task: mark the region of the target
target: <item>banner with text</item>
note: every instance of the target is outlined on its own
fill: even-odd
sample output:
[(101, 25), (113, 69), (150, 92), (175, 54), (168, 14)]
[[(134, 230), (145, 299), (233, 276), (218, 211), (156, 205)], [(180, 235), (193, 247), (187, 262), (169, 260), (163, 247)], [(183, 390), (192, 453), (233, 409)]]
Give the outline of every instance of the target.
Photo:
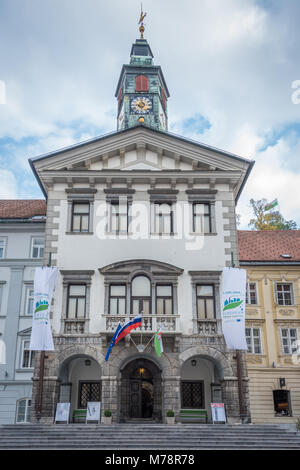
[(245, 334), (245, 306), (246, 284), (246, 270), (237, 268), (224, 268), (222, 275), (222, 329), (228, 349), (248, 350)]
[(30, 346), (30, 350), (47, 351), (53, 351), (54, 347), (50, 322), (50, 307), (58, 270), (56, 267), (39, 267), (35, 269), (34, 288), (34, 303), (32, 327)]

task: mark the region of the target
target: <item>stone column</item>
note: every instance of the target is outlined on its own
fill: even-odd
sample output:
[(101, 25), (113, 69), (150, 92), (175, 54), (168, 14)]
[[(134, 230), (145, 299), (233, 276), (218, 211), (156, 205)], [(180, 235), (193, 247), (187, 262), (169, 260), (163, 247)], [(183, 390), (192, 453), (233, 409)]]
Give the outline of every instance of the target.
[(116, 376), (101, 376), (102, 384), (102, 416), (104, 415), (104, 411), (108, 409), (112, 411), (112, 422), (118, 422), (119, 418), (118, 413), (119, 415), (118, 396), (118, 385)]
[(180, 409), (180, 376), (172, 376), (163, 378), (163, 399), (162, 416), (163, 422), (166, 422), (166, 414), (169, 409), (173, 410), (176, 416), (178, 416)]
[[(59, 399), (60, 383), (59, 378), (55, 376), (51, 376), (51, 357), (53, 354), (46, 352), (45, 364), (44, 371), (43, 390), (42, 401), (42, 412), (40, 422), (42, 424), (52, 424), (54, 421), (56, 409), (56, 405)], [(31, 423), (36, 423), (38, 422), (36, 414), (36, 405), (38, 400), (39, 386), (39, 381), (40, 353), (37, 353), (35, 362), (36, 364), (34, 375), (32, 379), (33, 383), (32, 399), (31, 410)]]

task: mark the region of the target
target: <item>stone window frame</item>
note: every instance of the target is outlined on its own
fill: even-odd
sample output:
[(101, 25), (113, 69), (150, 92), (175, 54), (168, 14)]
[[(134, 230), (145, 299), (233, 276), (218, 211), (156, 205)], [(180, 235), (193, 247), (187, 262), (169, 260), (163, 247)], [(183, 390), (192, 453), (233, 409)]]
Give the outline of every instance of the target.
[[(127, 308), (126, 310), (127, 304), (127, 288), (126, 283), (121, 283), (115, 282), (117, 283), (110, 283), (108, 287), (109, 290), (108, 295), (108, 314), (113, 316), (114, 315), (118, 315), (116, 316), (123, 315), (118, 313), (116, 314), (112, 314), (110, 313), (111, 305), (111, 300), (115, 298), (120, 299), (125, 299), (125, 311), (124, 315), (128, 314), (127, 313)], [(114, 286), (120, 286), (125, 287), (125, 296), (112, 296), (111, 293), (111, 287)]]
[[(192, 294), (192, 305), (193, 327), (193, 333), (198, 335), (197, 325), (199, 321), (216, 322), (217, 324), (217, 334), (221, 334), (221, 293), (220, 289), (221, 283), (221, 277), (222, 271), (188, 271), (191, 278)], [(197, 311), (197, 285), (213, 285), (214, 291), (215, 313), (215, 320), (204, 319), (202, 320), (198, 318)]]
[[(128, 235), (131, 231), (131, 225), (132, 217), (131, 213), (132, 209), (133, 197), (136, 191), (134, 189), (120, 188), (106, 188), (102, 191), (106, 194), (107, 214), (106, 233), (116, 235)], [(112, 231), (112, 213), (111, 206), (114, 204), (120, 203), (120, 198), (126, 198), (127, 206), (127, 231)]]
[[(196, 299), (196, 307), (197, 319), (201, 321), (201, 320), (205, 321), (206, 320), (216, 320), (216, 304), (215, 285), (212, 283), (206, 283), (200, 282), (202, 283), (198, 283), (195, 285)], [(214, 318), (200, 318), (198, 308), (198, 298), (202, 298), (204, 301), (209, 300), (213, 300), (213, 304)], [(212, 287), (213, 293), (212, 295), (198, 295), (197, 288), (203, 286), (205, 286)], [(205, 303), (205, 311), (206, 309), (206, 301)]]
[[(91, 291), (92, 277), (96, 271), (92, 270), (60, 270), (60, 273), (63, 277), (62, 283), (63, 287), (61, 325), (61, 330), (60, 334), (64, 334), (65, 321), (84, 322), (84, 333), (87, 333), (89, 331), (90, 311), (90, 303)], [(69, 286), (72, 285), (86, 285), (86, 292), (85, 317), (77, 319), (69, 319), (67, 316), (68, 294)]]
[[(215, 206), (217, 190), (207, 189), (189, 189), (185, 191), (188, 199), (189, 205), (190, 234), (195, 235), (204, 235), (206, 236), (217, 235), (216, 225), (216, 221)], [(195, 203), (204, 204), (209, 204), (210, 220), (210, 232), (199, 233), (194, 231), (193, 207)]]
[[(94, 208), (95, 194), (97, 193), (97, 189), (93, 188), (68, 188), (64, 190), (67, 194), (67, 201), (68, 205), (67, 214), (67, 222), (66, 235), (93, 235), (94, 215)], [(88, 227), (89, 227), (87, 232), (73, 232), (72, 229), (73, 203), (74, 205), (76, 203), (89, 204), (89, 220)]]
[[(157, 282), (155, 291), (156, 293), (156, 299), (155, 297), (156, 304), (155, 308), (157, 312), (157, 302), (159, 299), (166, 300), (171, 300), (172, 306), (171, 308), (172, 312), (171, 316), (172, 315), (174, 314), (174, 292), (173, 285), (166, 282), (167, 283), (158, 283)], [(171, 296), (161, 296), (157, 294), (157, 289), (158, 287), (162, 287), (165, 286), (171, 287)], [(163, 314), (160, 315), (164, 315), (164, 312)]]
[[(167, 189), (151, 189), (147, 191), (149, 195), (150, 205), (150, 231), (151, 235), (160, 236), (173, 236), (177, 234), (177, 230), (176, 207), (177, 197), (179, 190), (170, 189), (166, 188)], [(155, 204), (165, 204), (171, 205), (171, 233), (160, 233), (155, 231)]]
[[(249, 351), (248, 341), (247, 344), (248, 347), (247, 354), (256, 355), (263, 355), (262, 333), (262, 328), (257, 326), (250, 326), (246, 325), (245, 328), (245, 333), (246, 340), (247, 342), (247, 337), (246, 332), (247, 329), (251, 330), (250, 338), (251, 340), (251, 351)], [(255, 352), (254, 347), (254, 339), (253, 330), (255, 329), (259, 331), (259, 338), (260, 348), (260, 352)]]
[[(156, 286), (165, 284), (172, 285), (173, 297), (173, 312), (172, 316), (178, 316), (178, 277), (183, 273), (183, 269), (177, 268), (177, 271), (169, 272), (166, 269), (161, 272), (157, 271), (157, 267), (161, 263), (150, 260), (130, 260), (128, 261), (122, 261), (119, 263), (114, 263), (112, 266), (114, 270), (110, 272), (106, 272), (106, 267), (98, 269), (99, 271), (104, 277), (105, 296), (104, 303), (104, 315), (109, 316), (109, 295), (110, 285), (117, 284), (121, 284), (126, 285), (126, 316), (131, 312), (131, 284), (133, 279), (139, 275), (148, 277), (151, 284), (151, 299), (152, 311), (151, 316), (156, 316)], [(122, 271), (121, 266), (127, 263), (131, 265), (130, 270)], [(118, 264), (120, 268), (118, 272)]]

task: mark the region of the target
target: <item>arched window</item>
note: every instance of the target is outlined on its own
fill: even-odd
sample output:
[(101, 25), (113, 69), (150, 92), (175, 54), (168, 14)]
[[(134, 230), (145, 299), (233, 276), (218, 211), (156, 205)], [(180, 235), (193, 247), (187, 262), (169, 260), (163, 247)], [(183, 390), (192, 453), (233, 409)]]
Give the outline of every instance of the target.
[(145, 316), (151, 313), (151, 282), (145, 275), (141, 275), (134, 278), (131, 285), (131, 310), (133, 315), (139, 315), (142, 311)]
[(16, 422), (19, 423), (30, 423), (30, 419), (31, 399), (27, 398), (23, 398), (23, 399), (18, 400), (17, 404), (16, 417)]
[(135, 82), (135, 91), (138, 92), (148, 92), (149, 88), (148, 78), (144, 75), (140, 75), (136, 77)]

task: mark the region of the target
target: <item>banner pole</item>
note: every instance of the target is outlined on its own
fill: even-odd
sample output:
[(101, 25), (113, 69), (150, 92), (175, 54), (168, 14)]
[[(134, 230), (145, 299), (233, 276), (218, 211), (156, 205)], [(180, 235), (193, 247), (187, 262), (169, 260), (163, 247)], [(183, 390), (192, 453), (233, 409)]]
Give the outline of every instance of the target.
[[(239, 406), (239, 411), (240, 417), (242, 424), (245, 416), (245, 405), (244, 396), (243, 385), (242, 366), (242, 362), (241, 351), (239, 350), (235, 350), (236, 352), (237, 374), (238, 384)], [(235, 267), (234, 258), (234, 254), (235, 253), (231, 252), (231, 263), (233, 268)]]
[[(39, 376), (38, 395), (38, 401), (36, 407), (36, 416), (39, 423), (42, 416), (43, 395), (44, 376), (45, 356), (45, 350), (41, 351), (40, 360)], [(47, 267), (51, 267), (52, 255), (51, 251), (49, 253), (48, 262)]]

